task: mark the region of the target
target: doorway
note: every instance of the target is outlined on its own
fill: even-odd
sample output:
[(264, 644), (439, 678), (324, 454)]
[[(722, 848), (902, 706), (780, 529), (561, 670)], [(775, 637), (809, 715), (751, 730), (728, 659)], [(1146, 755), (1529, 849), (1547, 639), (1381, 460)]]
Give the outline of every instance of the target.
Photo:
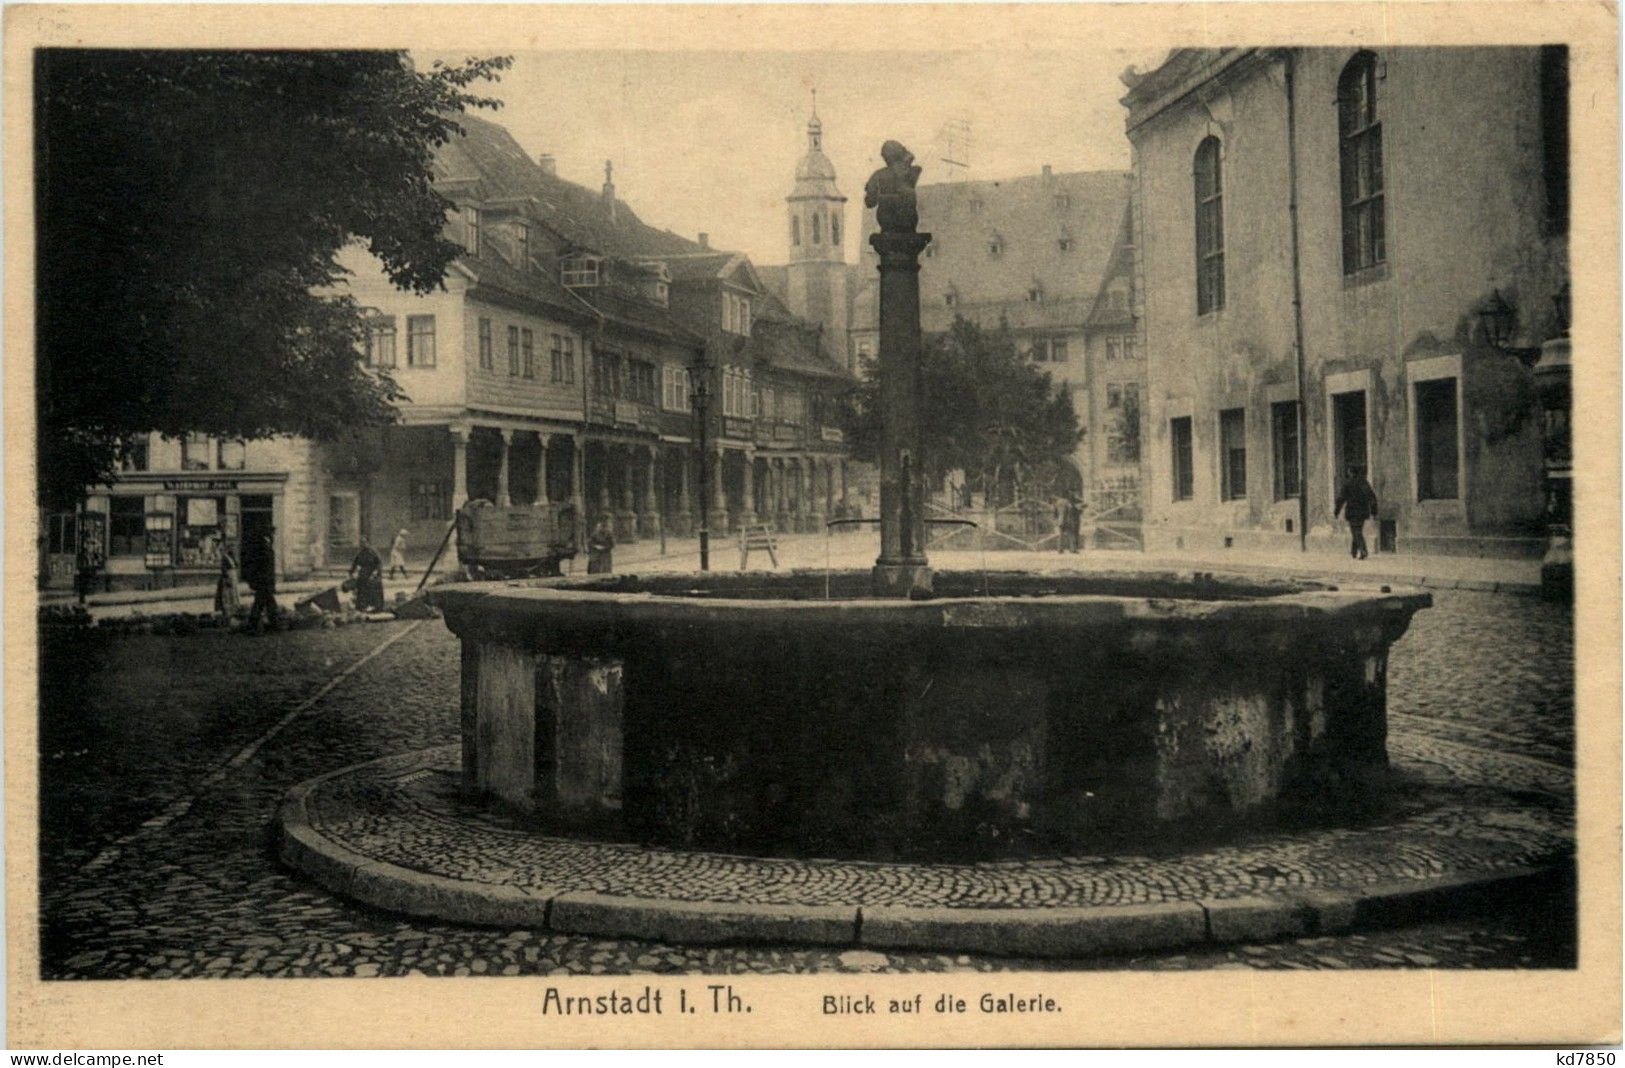
[(1356, 467), (1365, 473), (1368, 481), (1373, 479), (1368, 466), (1368, 448), (1366, 391), (1360, 390), (1335, 394), (1332, 398), (1332, 455), (1334, 459), (1332, 481), (1333, 495), (1341, 495), (1348, 468)]
[(257, 569), (264, 563), (268, 551), (265, 539), (272, 538), (274, 547), (274, 533), (272, 499), (269, 495), (246, 495), (241, 498), (240, 573), (245, 576), (258, 573)]

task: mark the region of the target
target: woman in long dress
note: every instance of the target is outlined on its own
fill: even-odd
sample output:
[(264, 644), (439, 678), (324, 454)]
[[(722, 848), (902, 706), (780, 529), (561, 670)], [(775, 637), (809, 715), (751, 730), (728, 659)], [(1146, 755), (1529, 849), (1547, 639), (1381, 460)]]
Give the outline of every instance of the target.
[(239, 587), (239, 564), (230, 543), (222, 538), (220, 550), (220, 568), (215, 599), (215, 612), (222, 617), (223, 621), (228, 622), (237, 615), (241, 608), (241, 601)]
[(593, 574), (611, 573), (613, 569), (612, 553), (615, 542), (608, 520), (600, 517), (589, 539), (588, 573)]

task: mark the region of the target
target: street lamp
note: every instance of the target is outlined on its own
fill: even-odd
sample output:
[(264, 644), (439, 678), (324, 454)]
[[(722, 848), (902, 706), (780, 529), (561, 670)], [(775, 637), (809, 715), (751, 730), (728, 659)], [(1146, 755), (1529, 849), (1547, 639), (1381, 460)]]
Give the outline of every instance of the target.
[(1512, 345), (1517, 325), (1517, 312), (1495, 288), (1490, 296), (1482, 301), (1472, 310), (1479, 322), (1482, 336), (1486, 344), (1500, 351), (1518, 358), (1531, 368), (1541, 356), (1541, 347), (1520, 347)]
[(700, 570), (709, 571), (709, 540), (708, 519), (710, 496), (707, 427), (707, 410), (711, 394), (710, 373), (711, 369), (705, 350), (702, 346), (697, 352), (695, 362), (688, 367), (691, 401), (697, 424), (697, 433), (699, 468), (699, 538)]
[(1571, 406), (1572, 402), (1571, 367), (1571, 343), (1569, 335), (1570, 289), (1566, 284), (1553, 300), (1559, 334), (1541, 345), (1540, 357), (1533, 370), (1543, 421), (1543, 465), (1546, 493), (1547, 548), (1542, 563), (1542, 586), (1544, 594), (1555, 599), (1571, 598), (1573, 590), (1572, 518), (1573, 496)]

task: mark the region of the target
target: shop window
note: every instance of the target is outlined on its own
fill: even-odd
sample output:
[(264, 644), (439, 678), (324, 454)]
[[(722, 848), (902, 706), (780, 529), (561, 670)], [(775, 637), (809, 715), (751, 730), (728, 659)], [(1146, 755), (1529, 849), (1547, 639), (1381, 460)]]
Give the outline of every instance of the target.
[(521, 330), (523, 361), (523, 377), (533, 380), (536, 376), (534, 340), (534, 331), (528, 327)]
[(146, 551), (146, 529), (145, 498), (138, 496), (115, 496), (110, 499), (110, 555), (115, 557), (144, 556)]
[(492, 370), (494, 365), (492, 324), (490, 319), (482, 317), (478, 319), (478, 353), (479, 367), (484, 370)]
[(1246, 426), (1244, 409), (1238, 408), (1221, 411), (1219, 419), (1221, 468), (1221, 498), (1225, 500), (1244, 499), (1247, 495), (1246, 462)]
[(367, 323), (365, 346), (365, 362), (370, 366), (385, 368), (392, 368), (396, 366), (396, 340), (397, 332), (395, 318), (391, 316), (373, 318)]
[(448, 520), (451, 516), (449, 483), (441, 480), (414, 480), (410, 485), (410, 498), (411, 516), (413, 520)]
[(178, 500), (179, 519), (176, 543), (176, 566), (184, 568), (202, 568), (219, 566), (224, 521), (224, 500), (218, 497), (187, 497)]
[(182, 469), (190, 471), (202, 471), (210, 469), (214, 448), (213, 440), (206, 435), (189, 434), (183, 439), (182, 452)]
[(1459, 497), (1458, 413), (1457, 408), (1457, 381), (1454, 377), (1416, 383), (1415, 388), (1417, 488), (1419, 500), (1453, 500)]
[(244, 469), (246, 457), (246, 443), (240, 440), (221, 440), (218, 444), (217, 457), (219, 470), (240, 471)]
[(1284, 500), (1297, 497), (1301, 491), (1298, 406), (1297, 401), (1285, 401), (1271, 404), (1271, 433), (1273, 460), (1274, 500)]
[(1171, 474), (1172, 494), (1174, 501), (1185, 501), (1193, 499), (1194, 481), (1192, 430), (1191, 416), (1170, 419), (1170, 434), (1172, 469)]
[(407, 363), (409, 367), (433, 368), (436, 364), (435, 317), (431, 314), (407, 317)]
[(1211, 136), (1203, 140), (1196, 152), (1194, 163), (1194, 180), (1196, 223), (1197, 308), (1199, 316), (1224, 308), (1225, 300), (1223, 202), (1221, 147), (1219, 139)]
[(1378, 60), (1372, 52), (1360, 52), (1347, 64), (1339, 81), (1338, 100), (1344, 274), (1351, 274), (1385, 261), (1384, 181), (1381, 125), (1377, 110)]

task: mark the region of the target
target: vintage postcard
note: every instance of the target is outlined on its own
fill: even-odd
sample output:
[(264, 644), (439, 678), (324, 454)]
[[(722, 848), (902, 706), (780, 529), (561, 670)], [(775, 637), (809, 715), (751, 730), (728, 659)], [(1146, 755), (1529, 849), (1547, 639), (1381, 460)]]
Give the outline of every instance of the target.
[(843, 1046), (1585, 1045), (1620, 1041), (1619, 284), (1617, 9), (1565, 4), (13, 6), (5, 11), (7, 1014), (12, 1048)]

